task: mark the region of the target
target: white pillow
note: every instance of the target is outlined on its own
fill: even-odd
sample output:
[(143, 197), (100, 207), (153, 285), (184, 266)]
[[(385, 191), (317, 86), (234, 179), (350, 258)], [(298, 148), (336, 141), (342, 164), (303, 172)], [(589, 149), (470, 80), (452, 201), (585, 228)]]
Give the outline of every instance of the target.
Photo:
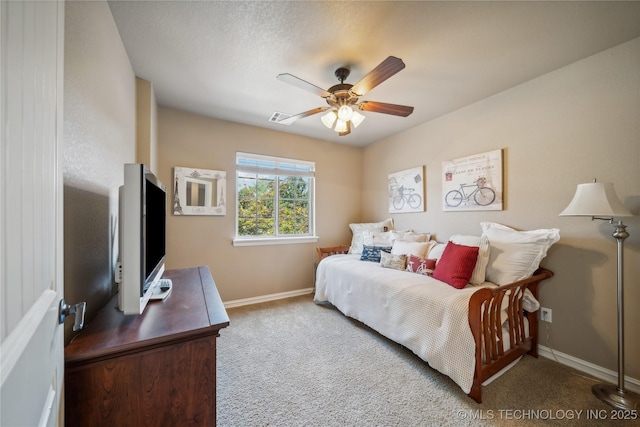
[(383, 221), (374, 223), (356, 223), (348, 224), (352, 232), (352, 240), (349, 253), (356, 254), (361, 254), (362, 252), (364, 241), (364, 237), (363, 232), (368, 231), (384, 232), (385, 228), (390, 231), (393, 227), (393, 219), (390, 218)]
[(392, 246), (393, 242), (397, 240), (408, 241), (417, 241), (422, 242), (430, 240), (430, 234), (416, 233), (411, 230), (391, 230), (383, 232), (375, 231), (363, 231), (364, 240), (364, 245), (375, 246)]
[(445, 248), (446, 248), (446, 243), (440, 243), (436, 242), (431, 245), (431, 246), (428, 252), (428, 257), (426, 258), (432, 259), (436, 259), (438, 262), (440, 258), (441, 258)]
[(486, 271), (486, 279), (498, 285), (503, 285), (532, 276), (550, 247), (560, 239), (559, 230), (555, 228), (526, 231), (518, 231), (500, 224), (487, 222), (481, 222), (481, 227), (490, 244), (489, 262)]
[(466, 246), (471, 246), (479, 248), (478, 256), (476, 264), (469, 283), (476, 285), (484, 283), (486, 279), (486, 270), (489, 260), (490, 250), (489, 239), (485, 236), (477, 236), (453, 235), (450, 239), (453, 243)]
[(377, 231), (363, 231), (363, 245), (372, 246), (380, 246), (391, 247), (395, 238), (395, 236), (392, 231), (381, 232)]
[(428, 242), (407, 242), (399, 240), (396, 240), (393, 245), (391, 252), (391, 254), (396, 255), (413, 255), (417, 256), (421, 258), (425, 258), (432, 243)]
[(428, 242), (431, 238), (431, 233), (416, 233), (412, 231), (407, 232), (402, 232), (397, 234), (396, 240), (400, 240), (408, 242)]

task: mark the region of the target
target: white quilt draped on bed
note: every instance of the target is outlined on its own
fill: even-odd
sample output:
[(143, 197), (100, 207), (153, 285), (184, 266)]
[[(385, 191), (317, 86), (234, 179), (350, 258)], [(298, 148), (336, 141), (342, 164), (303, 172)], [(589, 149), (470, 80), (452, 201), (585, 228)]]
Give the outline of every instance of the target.
[(359, 255), (333, 255), (322, 260), (317, 267), (315, 301), (331, 303), (344, 314), (360, 321), (386, 337), (408, 348), (431, 366), (449, 377), (460, 386), (465, 393), (469, 393), (472, 385), (475, 367), (475, 346), (468, 319), (468, 306), (471, 295), (482, 286), (472, 286), (459, 290), (428, 276), (385, 268), (374, 262), (359, 261)]

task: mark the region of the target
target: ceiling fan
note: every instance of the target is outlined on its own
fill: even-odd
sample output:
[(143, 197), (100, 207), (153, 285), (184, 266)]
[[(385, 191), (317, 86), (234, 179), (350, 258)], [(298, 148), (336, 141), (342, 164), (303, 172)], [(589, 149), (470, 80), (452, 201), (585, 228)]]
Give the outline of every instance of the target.
[(276, 121), (281, 124), (289, 125), (300, 119), (329, 110), (321, 119), (324, 125), (335, 130), (341, 136), (348, 135), (351, 131), (351, 126), (357, 127), (364, 120), (365, 116), (354, 110), (353, 106), (362, 111), (368, 111), (406, 117), (412, 113), (415, 108), (407, 106), (371, 101), (364, 101), (358, 102), (359, 98), (395, 74), (405, 68), (404, 62), (398, 58), (390, 56), (381, 63), (354, 85), (344, 82), (350, 74), (350, 69), (345, 67), (338, 68), (334, 73), (340, 82), (327, 90), (321, 88), (288, 73), (278, 74), (277, 79), (284, 82), (318, 95), (324, 99), (329, 106), (320, 107)]

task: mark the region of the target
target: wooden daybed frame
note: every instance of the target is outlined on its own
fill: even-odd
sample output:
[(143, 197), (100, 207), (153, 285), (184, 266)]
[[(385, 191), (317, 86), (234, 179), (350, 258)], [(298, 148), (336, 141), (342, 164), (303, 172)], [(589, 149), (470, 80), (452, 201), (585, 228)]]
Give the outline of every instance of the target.
[[(481, 404), (482, 383), (494, 375), (524, 354), (528, 354), (537, 358), (538, 354), (537, 342), (538, 336), (538, 317), (536, 312), (530, 314), (522, 309), (522, 294), (527, 287), (536, 299), (538, 299), (538, 287), (541, 282), (552, 277), (554, 272), (540, 267), (532, 277), (502, 286), (481, 288), (472, 295), (469, 304), (469, 323), (475, 343), (475, 370), (472, 388), (467, 395), (477, 402)], [(503, 335), (501, 314), (503, 299), (508, 299), (507, 313), (508, 317), (510, 349), (505, 350), (502, 345)], [(332, 247), (316, 248), (320, 260), (327, 256), (338, 254), (347, 254), (349, 250), (349, 245)], [(529, 333), (527, 338), (525, 332), (524, 316), (527, 316)]]

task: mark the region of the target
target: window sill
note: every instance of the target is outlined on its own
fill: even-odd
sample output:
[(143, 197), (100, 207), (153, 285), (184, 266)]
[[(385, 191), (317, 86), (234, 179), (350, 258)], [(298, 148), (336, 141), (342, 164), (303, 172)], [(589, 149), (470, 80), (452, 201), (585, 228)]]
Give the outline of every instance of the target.
[(319, 240), (319, 236), (303, 236), (299, 237), (281, 237), (259, 238), (235, 238), (232, 242), (233, 246), (249, 246), (272, 245), (291, 244), (314, 243)]

